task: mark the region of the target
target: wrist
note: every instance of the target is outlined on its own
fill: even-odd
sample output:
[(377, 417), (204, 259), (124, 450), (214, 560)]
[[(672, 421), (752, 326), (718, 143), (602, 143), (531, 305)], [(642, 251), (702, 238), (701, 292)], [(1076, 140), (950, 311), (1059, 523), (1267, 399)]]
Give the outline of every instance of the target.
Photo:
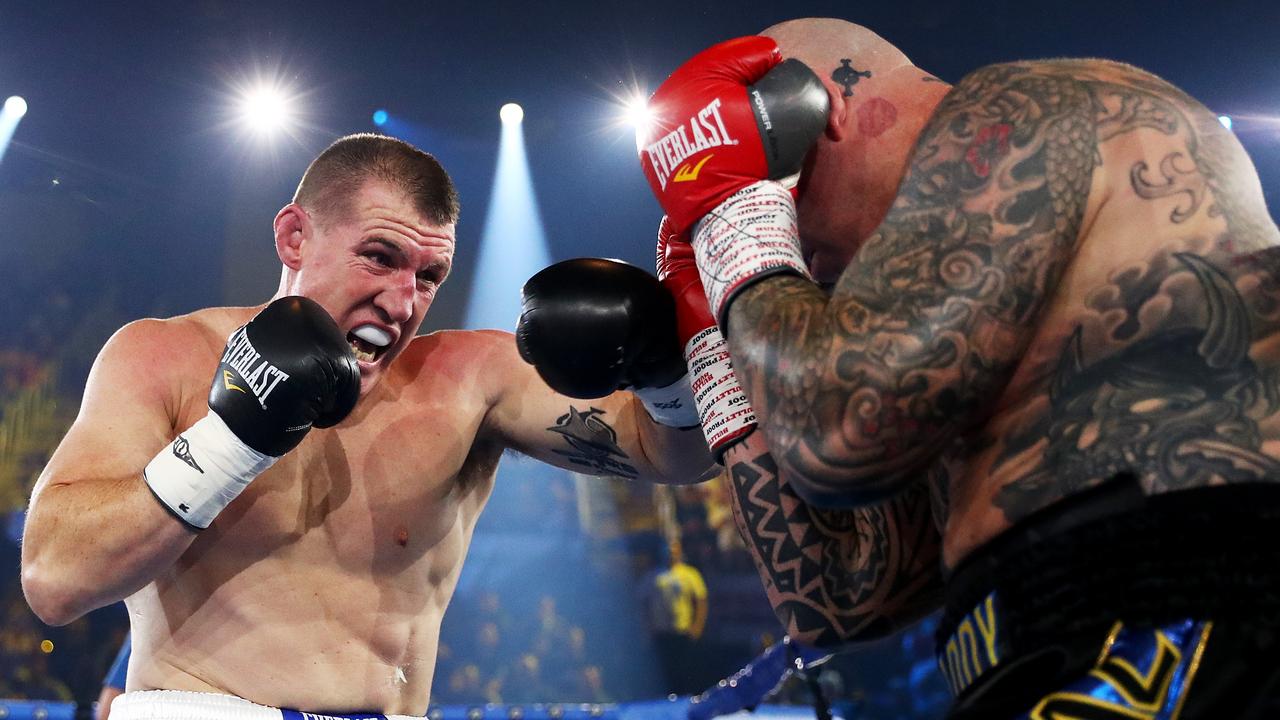
[(718, 460), (731, 444), (747, 436), (756, 426), (757, 418), (734, 373), (726, 342), (717, 327), (712, 325), (689, 339), (684, 349), (692, 380), (691, 384), (700, 422), (709, 447)]
[(254, 478), (273, 464), (279, 458), (258, 452), (239, 439), (216, 412), (211, 412), (181, 433), (154, 457), (144, 470), (144, 479), (158, 500), (183, 522), (198, 529), (207, 528), (221, 511), (243, 491)]
[(720, 326), (724, 328), (728, 306), (737, 294), (754, 282), (774, 274), (787, 273), (810, 278), (800, 247), (795, 204), (790, 192), (778, 182), (762, 180), (739, 190), (707, 214), (694, 228), (691, 239), (699, 272), (711, 309)]
[(667, 386), (659, 388), (633, 388), (633, 392), (641, 402), (654, 422), (668, 427), (685, 428), (697, 426), (700, 422), (690, 382), (690, 377), (687, 373), (675, 382)]

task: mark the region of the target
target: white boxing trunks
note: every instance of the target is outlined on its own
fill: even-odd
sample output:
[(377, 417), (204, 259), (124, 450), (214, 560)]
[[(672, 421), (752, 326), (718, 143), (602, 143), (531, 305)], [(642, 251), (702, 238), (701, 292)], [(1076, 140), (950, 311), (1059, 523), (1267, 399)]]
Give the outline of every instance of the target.
[(111, 720), (426, 720), (418, 716), (398, 715), (386, 715), (378, 713), (347, 713), (329, 714), (278, 708), (258, 704), (235, 696), (209, 693), (163, 690), (149, 690), (124, 693), (115, 699), (111, 707)]

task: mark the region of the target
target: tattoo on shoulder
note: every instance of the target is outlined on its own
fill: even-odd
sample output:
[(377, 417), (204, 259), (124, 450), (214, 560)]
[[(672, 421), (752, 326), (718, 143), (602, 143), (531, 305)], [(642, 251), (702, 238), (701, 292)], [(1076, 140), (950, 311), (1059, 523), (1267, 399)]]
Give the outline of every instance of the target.
[(592, 407), (584, 411), (571, 406), (568, 412), (557, 419), (556, 424), (546, 429), (562, 436), (570, 449), (552, 451), (592, 474), (606, 474), (632, 479), (638, 477), (638, 471), (629, 463), (630, 459), (618, 444), (616, 431), (604, 419), (605, 411)]
[[(946, 95), (922, 133), (893, 206), (829, 296), (795, 278), (770, 279), (745, 290), (730, 308), (734, 354), (753, 358), (736, 367), (783, 466), (827, 482), (852, 482), (883, 491), (904, 487), (956, 437), (980, 428), (992, 404), (1018, 367), (1078, 241), (1095, 171), (1102, 161), (1102, 144), (1130, 133), (1151, 131), (1168, 137), (1173, 148), (1121, 170), (1127, 189), (1142, 200), (1161, 202), (1160, 225), (1149, 230), (1174, 239), (1150, 243), (1155, 254), (1139, 267), (1121, 268), (1087, 300), (1080, 327), (1065, 333), (1057, 357), (1036, 366), (1030, 403), (1025, 427), (1003, 438), (975, 438), (997, 458), (993, 471), (1019, 477), (996, 502), (1012, 521), (1128, 463), (1141, 463), (1147, 482), (1170, 487), (1280, 475), (1280, 466), (1262, 451), (1259, 419), (1280, 411), (1277, 370), (1258, 366), (1248, 353), (1249, 343), (1280, 340), (1280, 264), (1267, 248), (1280, 244), (1246, 155), (1210, 112), (1166, 82), (1133, 67), (1097, 61), (1051, 61), (992, 65), (969, 74)], [(1189, 228), (1206, 218), (1221, 222), (1220, 236), (1195, 238)]]
[(736, 368), (762, 416), (780, 461), (806, 476), (843, 484), (854, 480), (880, 497), (910, 482), (949, 440), (949, 434), (978, 422), (994, 390), (1016, 366), (1026, 333), (1067, 262), (1078, 235), (1096, 161), (1093, 104), (1083, 84), (1066, 75), (1001, 64), (970, 74), (948, 93), (923, 132), (898, 195), (885, 220), (863, 246), (829, 299), (810, 285), (790, 279), (760, 283), (744, 292), (731, 308), (733, 327), (764, 329), (768, 336), (751, 339), (740, 329), (730, 341), (736, 352), (746, 352), (745, 342), (768, 348), (754, 353), (767, 361)]
[(1280, 237), (1253, 187), (1247, 157), (1207, 110), (1173, 87), (1141, 71), (1121, 66), (1121, 79), (1090, 81), (1098, 105), (1099, 142), (1142, 128), (1170, 136), (1172, 146), (1152, 164), (1140, 159), (1127, 169), (1130, 188), (1140, 200), (1165, 200), (1167, 225), (1147, 229), (1168, 237), (1147, 257), (1116, 268), (1084, 298), (1084, 308), (1054, 354), (1035, 364), (1044, 411), (1029, 417), (1000, 438), (992, 472), (1011, 476), (994, 501), (1012, 523), (1066, 496), (1126, 472), (1136, 474), (1149, 493), (1215, 484), (1280, 480), (1280, 462), (1263, 448), (1280, 407), (1280, 368), (1253, 351), (1280, 340)]

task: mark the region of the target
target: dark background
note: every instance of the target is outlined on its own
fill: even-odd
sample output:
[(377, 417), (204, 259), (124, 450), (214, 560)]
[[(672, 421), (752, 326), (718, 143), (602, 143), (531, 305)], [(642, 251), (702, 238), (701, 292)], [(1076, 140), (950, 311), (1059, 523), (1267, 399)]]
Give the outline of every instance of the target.
[[(529, 165), (552, 260), (587, 255), (616, 257), (649, 267), (658, 209), (638, 171), (630, 129), (617, 124), (621, 101), (637, 87), (649, 92), (682, 60), (716, 41), (754, 32), (793, 16), (834, 16), (865, 24), (899, 46), (920, 66), (951, 82), (987, 62), (1061, 56), (1098, 56), (1129, 62), (1157, 73), (1235, 121), (1234, 130), (1255, 161), (1270, 206), (1280, 203), (1280, 2), (888, 2), (660, 2), (462, 3), (390, 2), (0, 2), (0, 98), (21, 94), (31, 106), (0, 166), (0, 439), (10, 437), (0, 461), (0, 510), (16, 511), (75, 410), (88, 366), (107, 335), (129, 319), (183, 313), (206, 305), (262, 303), (274, 291), (279, 273), (271, 243), (271, 218), (290, 196), (306, 162), (338, 135), (374, 129), (370, 114), (384, 107), (394, 119), (387, 129), (439, 156), (459, 186), (463, 207), (454, 272), (428, 317), (423, 330), (460, 327), (477, 279), (476, 264), (498, 150), (498, 108), (508, 100), (522, 103)], [(608, 699), (648, 698), (665, 691), (641, 642), (646, 575), (631, 566), (645, 540), (578, 526), (584, 489), (579, 480), (511, 462), (485, 517), (446, 624), (437, 694), (470, 662), (475, 638), (489, 621), (506, 628), (500, 650), (518, 654), (552, 636), (559, 643), (574, 626), (587, 630), (587, 656), (563, 660), (603, 666)], [(17, 542), (1, 539), (0, 655), (0, 696), (19, 692), (3, 684), (26, 660), (28, 697), (57, 697), (63, 690), (33, 681), (32, 673), (57, 680), (82, 703), (93, 697), (122, 628), (123, 613), (108, 608), (62, 630), (44, 628), (28, 614), (16, 586)], [(690, 559), (706, 575), (711, 599), (706, 673), (715, 678), (743, 664), (776, 629), (742, 549), (716, 547)], [(862, 707), (860, 717), (933, 717), (939, 711), (924, 628), (854, 655), (841, 694)], [(302, 97), (303, 127), (269, 145), (245, 135), (232, 119), (233, 88), (258, 75), (284, 77)], [(682, 531), (714, 543), (723, 502), (695, 494), (678, 499)], [(45, 659), (29, 649), (48, 636), (60, 648)], [(533, 622), (549, 595), (558, 604), (547, 622)], [(480, 610), (486, 592), (502, 597), (499, 610)], [(537, 700), (568, 699), (561, 689), (541, 688)], [(20, 527), (20, 511), (4, 523), (12, 541)], [(464, 686), (457, 701), (484, 701)], [(485, 292), (515, 294), (519, 289), (484, 287)]]
[[(1237, 119), (1236, 130), (1255, 160), (1272, 206), (1280, 189), (1280, 125), (1264, 118), (1280, 114), (1280, 64), (1276, 51), (1280, 2), (924, 2), (650, 2), (470, 3), (376, 2), (245, 3), (220, 1), (91, 3), (3, 1), (0, 5), (0, 95), (22, 94), (31, 106), (0, 169), (0, 257), (9, 273), (15, 244), (67, 242), (55, 217), (24, 224), (36, 191), (73, 196), (120, 232), (77, 253), (78, 262), (120, 273), (132, 290), (119, 300), (127, 312), (183, 311), (216, 302), (256, 303), (270, 296), (278, 276), (270, 243), (270, 219), (289, 196), (306, 162), (337, 135), (373, 128), (369, 116), (380, 106), (405, 123), (403, 136), (441, 157), (459, 186), (463, 203), (456, 270), (426, 324), (427, 329), (460, 326), (469, 290), (497, 151), (499, 105), (510, 100), (523, 104), (529, 162), (554, 260), (581, 255), (613, 256), (647, 265), (658, 210), (637, 170), (631, 133), (614, 125), (617, 99), (637, 85), (651, 91), (680, 61), (711, 43), (800, 16), (834, 16), (866, 24), (903, 49), (920, 66), (953, 83), (969, 70), (994, 61), (1059, 56), (1099, 56), (1131, 62), (1169, 79), (1218, 112), (1264, 119)], [(279, 72), (304, 94), (308, 126), (298, 137), (268, 146), (248, 140), (228, 118), (230, 87), (259, 70)], [(25, 208), (5, 202), (22, 192)]]

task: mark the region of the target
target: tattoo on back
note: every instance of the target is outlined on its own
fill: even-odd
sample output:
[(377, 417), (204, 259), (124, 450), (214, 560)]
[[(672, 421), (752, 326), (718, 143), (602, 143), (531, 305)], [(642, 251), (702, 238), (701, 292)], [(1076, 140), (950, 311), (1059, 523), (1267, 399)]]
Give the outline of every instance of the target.
[(562, 435), (571, 449), (567, 450), (553, 450), (556, 454), (566, 457), (570, 462), (593, 474), (606, 474), (632, 479), (638, 477), (638, 471), (628, 462), (629, 458), (617, 443), (617, 432), (603, 419), (605, 411), (592, 407), (585, 411), (581, 411), (571, 406), (568, 412), (558, 418), (556, 424), (546, 429)]
[[(1031, 424), (1007, 437), (997, 463), (1017, 463), (1026, 452), (1036, 453), (1033, 469), (1003, 489), (995, 502), (1011, 517), (1019, 517), (1060, 498), (1122, 473), (1137, 472), (1171, 489), (1205, 485), (1215, 481), (1240, 482), (1280, 478), (1280, 462), (1262, 453), (1257, 416), (1277, 410), (1276, 377), (1268, 377), (1248, 355), (1251, 335), (1248, 307), (1228, 277), (1202, 257), (1187, 252), (1172, 254), (1182, 272), (1193, 277), (1208, 316), (1202, 327), (1166, 327), (1099, 359), (1085, 355), (1080, 325), (1070, 336), (1048, 381), (1048, 411)], [(1166, 281), (1180, 282), (1178, 270), (1162, 267), (1156, 274)], [(1132, 298), (1141, 286), (1123, 279), (1117, 285)], [(1132, 326), (1120, 333), (1132, 333), (1140, 329)]]
[[(994, 502), (1010, 522), (1122, 470), (1139, 474), (1151, 492), (1212, 483), (1280, 478), (1280, 465), (1263, 450), (1263, 440), (1279, 440), (1280, 379), (1270, 344), (1280, 339), (1280, 237), (1263, 204), (1255, 173), (1241, 147), (1208, 110), (1158, 78), (1129, 66), (1101, 61), (1049, 61), (993, 65), (966, 76), (943, 100), (921, 135), (894, 204), (830, 295), (794, 276), (769, 278), (743, 291), (730, 308), (731, 345), (738, 372), (785, 471), (866, 490), (869, 500), (906, 488), (958, 439), (987, 460), (984, 471), (1006, 483)], [(1077, 248), (1091, 189), (1100, 176), (1111, 193), (1151, 207), (1122, 230), (1092, 238), (1097, 287), (1083, 290), (1049, 328), (1041, 323)], [(1015, 371), (1019, 371), (1019, 397), (996, 433), (983, 430)], [(1126, 167), (1103, 168), (1104, 156), (1125, 159)], [(1100, 262), (1114, 262), (1109, 275), (1096, 269)]]

